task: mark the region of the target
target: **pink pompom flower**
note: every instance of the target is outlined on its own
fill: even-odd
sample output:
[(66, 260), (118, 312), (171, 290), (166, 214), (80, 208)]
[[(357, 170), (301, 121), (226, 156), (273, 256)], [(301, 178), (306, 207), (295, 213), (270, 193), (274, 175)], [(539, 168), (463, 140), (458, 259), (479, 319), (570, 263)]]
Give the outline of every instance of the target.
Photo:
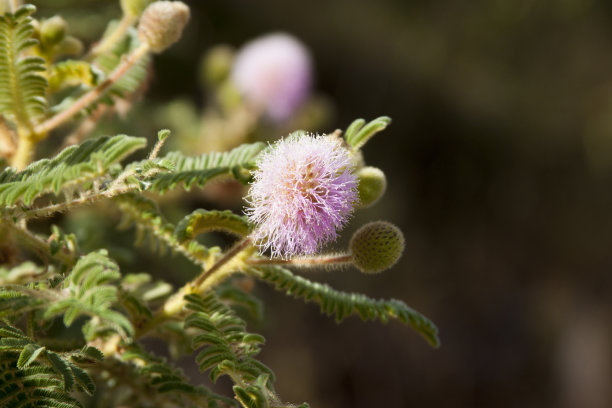
[(357, 186), (358, 182), (353, 170), (353, 165), (350, 153), (343, 145), (342, 140), (338, 136), (312, 135), (301, 132), (295, 132), (288, 137), (278, 141), (258, 158), (257, 167), (247, 200), (251, 206), (245, 210), (248, 218), (257, 226), (252, 236), (256, 245), (260, 247), (261, 252), (270, 249), (273, 257), (289, 258), (294, 255), (312, 254), (318, 251), (323, 244), (335, 240), (338, 230), (344, 226), (358, 200)]
[(284, 33), (276, 33), (263, 36), (247, 43), (239, 52), (236, 57), (231, 74), (231, 79), (248, 104), (263, 111), (272, 121), (281, 122), (289, 118), (308, 96), (311, 85), (311, 58), (309, 53), (302, 43), (292, 36)]

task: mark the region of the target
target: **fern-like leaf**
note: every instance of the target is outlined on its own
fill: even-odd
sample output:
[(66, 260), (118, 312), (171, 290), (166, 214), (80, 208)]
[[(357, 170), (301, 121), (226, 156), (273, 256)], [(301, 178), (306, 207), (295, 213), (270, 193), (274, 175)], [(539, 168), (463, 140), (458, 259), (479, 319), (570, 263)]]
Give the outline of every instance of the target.
[(136, 225), (138, 236), (137, 242), (139, 243), (148, 238), (160, 248), (168, 247), (173, 251), (179, 252), (195, 264), (204, 267), (210, 266), (217, 258), (220, 252), (220, 248), (216, 247), (208, 248), (200, 244), (194, 240), (187, 242), (180, 242), (175, 235), (175, 226), (165, 220), (155, 202), (141, 195), (133, 194), (125, 194), (114, 199), (118, 202), (124, 217), (119, 227), (127, 227), (131, 225)]
[(89, 321), (83, 328), (86, 339), (90, 340), (101, 332), (112, 331), (117, 332), (125, 337), (133, 335), (133, 328), (131, 322), (121, 313), (110, 307), (118, 303), (118, 289), (112, 283), (121, 277), (117, 264), (108, 257), (105, 249), (88, 254), (80, 259), (62, 285), (69, 295), (50, 304), (45, 313), (45, 318), (62, 315), (64, 323), (68, 328), (78, 316), (85, 315), (97, 318)]
[(179, 242), (183, 242), (194, 239), (199, 234), (211, 231), (222, 231), (227, 232), (241, 236), (247, 235), (250, 231), (251, 227), (246, 217), (235, 214), (228, 210), (223, 211), (198, 209), (183, 218), (177, 225), (174, 233)]
[(372, 138), (375, 134), (383, 130), (391, 123), (391, 118), (384, 116), (377, 118), (366, 124), (365, 119), (356, 119), (347, 129), (344, 136), (348, 145), (352, 147), (354, 150), (358, 150), (362, 148), (368, 140)]
[(78, 146), (72, 146), (65, 149), (52, 159), (42, 159), (31, 164), (22, 171), (18, 172), (11, 168), (6, 169), (0, 173), (0, 206), (11, 206), (21, 202), (28, 206), (37, 198), (48, 193), (59, 194), (70, 190), (91, 188), (94, 181), (99, 180), (109, 172), (114, 165), (130, 154), (146, 145), (146, 139), (121, 135), (111, 137), (104, 137), (88, 140)]
[(22, 128), (31, 129), (35, 119), (44, 114), (46, 110), (46, 103), (45, 94), (47, 86), (47, 81), (39, 72), (46, 71), (43, 58), (24, 55), (23, 51), (36, 44), (36, 40), (31, 37), (34, 30), (33, 21), (30, 15), (34, 13), (36, 9), (33, 5), (23, 5), (14, 14), (8, 13), (0, 16), (0, 113), (6, 117), (17, 122)]
[(187, 157), (178, 152), (171, 152), (164, 158), (172, 163), (175, 170), (169, 173), (161, 173), (153, 178), (148, 189), (156, 192), (163, 193), (180, 185), (189, 190), (194, 184), (201, 187), (212, 178), (222, 176), (231, 176), (242, 182), (250, 181), (250, 170), (254, 168), (254, 160), (266, 145), (260, 142), (240, 146), (228, 152), (220, 153), (216, 152), (204, 154), (197, 157)]
[(90, 395), (95, 392), (95, 386), (93, 380), (85, 370), (78, 366), (78, 362), (86, 359), (89, 364), (100, 360), (101, 354), (98, 350), (91, 347), (81, 350), (60, 353), (52, 351), (35, 343), (17, 328), (3, 324), (0, 327), (0, 406), (10, 408), (26, 408), (45, 407), (74, 408), (81, 407), (80, 403), (68, 393), (75, 388)]
[[(174, 367), (164, 359), (152, 355), (135, 344), (127, 345), (120, 356), (120, 360), (109, 361), (105, 363), (105, 368), (112, 373), (119, 370), (121, 364), (121, 372), (128, 368), (131, 382), (129, 389), (129, 395), (123, 397), (122, 406), (142, 406), (147, 405), (179, 407), (184, 408), (207, 408), (234, 405), (231, 400), (216, 394), (202, 386), (195, 386), (191, 384), (180, 370)], [(109, 404), (115, 405), (118, 401), (111, 400)], [(117, 382), (117, 387), (121, 387), (121, 382)]]
[(259, 352), (264, 339), (261, 335), (247, 333), (245, 322), (241, 319), (228, 307), (221, 302), (214, 293), (210, 292), (203, 297), (193, 294), (185, 296), (187, 303), (187, 308), (191, 311), (185, 320), (185, 327), (195, 329), (197, 334), (193, 339), (192, 345), (194, 349), (204, 348), (196, 356), (196, 361), (201, 371), (210, 371), (210, 378), (215, 382), (221, 375), (228, 375), (237, 384), (234, 388), (236, 398), (244, 408), (261, 408), (273, 406), (283, 406), (274, 391), (272, 383), (274, 379), (272, 371), (262, 363), (254, 358)]
[(277, 266), (263, 266), (250, 268), (248, 272), (262, 280), (272, 284), (277, 290), (283, 290), (288, 294), (319, 304), (322, 312), (328, 315), (335, 315), (336, 321), (340, 322), (350, 315), (356, 314), (364, 320), (378, 320), (385, 323), (390, 319), (397, 319), (410, 326), (419, 333), (434, 347), (439, 347), (438, 329), (431, 321), (421, 314), (409, 307), (404, 302), (395, 299), (387, 300), (380, 300), (372, 299), (362, 294), (350, 293), (338, 291), (325, 284), (314, 282), (300, 276), (295, 275), (287, 269)]

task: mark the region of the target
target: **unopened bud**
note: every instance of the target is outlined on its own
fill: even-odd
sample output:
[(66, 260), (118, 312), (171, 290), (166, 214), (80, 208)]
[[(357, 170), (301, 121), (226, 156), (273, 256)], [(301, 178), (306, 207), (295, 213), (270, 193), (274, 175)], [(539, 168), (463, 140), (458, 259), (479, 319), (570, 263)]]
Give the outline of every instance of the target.
[(60, 43), (65, 37), (66, 33), (67, 25), (65, 20), (59, 16), (55, 16), (48, 19), (44, 20), (40, 26), (40, 38), (41, 42), (44, 47), (51, 47), (56, 45)]
[(179, 40), (183, 30), (187, 23), (190, 17), (190, 12), (188, 6), (179, 1), (174, 2), (170, 1), (159, 1), (151, 4), (146, 8), (142, 15), (138, 28), (138, 35), (140, 40), (148, 44), (150, 50), (156, 53), (160, 53)]
[(57, 51), (57, 55), (71, 56), (78, 55), (82, 53), (84, 48), (82, 42), (78, 39), (71, 36), (67, 36), (60, 44)]
[(234, 51), (232, 47), (225, 45), (218, 45), (208, 51), (202, 60), (201, 65), (201, 77), (204, 84), (218, 85), (227, 79), (230, 73), (234, 59)]
[(386, 178), (384, 172), (377, 168), (368, 166), (360, 169), (356, 172), (359, 182), (358, 187), (358, 191), (360, 202), (360, 207), (364, 208), (375, 204), (382, 196), (386, 190), (387, 184)]
[(381, 272), (393, 266), (400, 257), (404, 249), (405, 243), (402, 232), (394, 225), (388, 222), (382, 221), (377, 221), (366, 224), (356, 231), (351, 240), (349, 246), (353, 259), (353, 263), (362, 273), (373, 274)]
[(125, 15), (137, 17), (142, 13), (151, 2), (153, 0), (120, 0), (121, 8)]

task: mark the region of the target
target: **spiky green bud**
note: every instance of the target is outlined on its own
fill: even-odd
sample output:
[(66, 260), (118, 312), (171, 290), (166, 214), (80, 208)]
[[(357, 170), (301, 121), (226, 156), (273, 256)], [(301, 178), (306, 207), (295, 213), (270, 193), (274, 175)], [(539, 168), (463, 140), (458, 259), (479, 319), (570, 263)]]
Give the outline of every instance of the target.
[(395, 264), (400, 257), (404, 249), (405, 241), (402, 232), (394, 225), (385, 221), (377, 221), (366, 224), (356, 231), (350, 241), (349, 248), (353, 259), (353, 263), (362, 273), (373, 274), (378, 273), (390, 268)]
[(132, 16), (136, 17), (140, 15), (153, 0), (120, 0), (121, 8), (125, 15)]
[(386, 178), (383, 171), (375, 167), (368, 166), (362, 168), (357, 171), (358, 181), (359, 179), (358, 191), (360, 202), (360, 207), (365, 208), (373, 205), (380, 199), (386, 190), (387, 184)]
[(47, 49), (56, 45), (60, 43), (65, 38), (67, 29), (67, 23), (61, 16), (55, 16), (50, 18), (43, 21), (40, 26), (40, 36), (41, 44)]
[(156, 53), (160, 53), (179, 40), (186, 25), (190, 17), (190, 11), (187, 5), (179, 1), (158, 1), (149, 5), (142, 14), (138, 29), (138, 33), (139, 39), (147, 44), (152, 52)]

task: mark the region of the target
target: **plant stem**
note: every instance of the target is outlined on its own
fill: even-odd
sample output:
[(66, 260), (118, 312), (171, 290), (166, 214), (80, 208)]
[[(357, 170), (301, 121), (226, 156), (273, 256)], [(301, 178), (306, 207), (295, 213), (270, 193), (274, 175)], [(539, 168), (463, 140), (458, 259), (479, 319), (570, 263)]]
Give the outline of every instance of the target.
[(327, 256), (306, 258), (280, 259), (252, 258), (245, 261), (248, 265), (276, 265), (299, 266), (318, 266), (316, 265), (325, 266), (343, 264), (348, 264), (352, 263), (352, 255), (348, 254), (343, 254), (339, 255), (331, 255)]
[(19, 170), (21, 170), (27, 166), (31, 162), (34, 152), (36, 144), (34, 139), (30, 136), (25, 134), (21, 131), (19, 131), (19, 140), (16, 151), (12, 158), (11, 163), (12, 166)]
[(241, 241), (237, 244), (231, 249), (209, 269), (201, 274), (193, 281), (192, 286), (196, 288), (200, 287), (208, 277), (212, 275), (220, 269), (239, 253), (245, 249), (251, 244), (252, 240), (250, 236), (247, 236)]
[(65, 211), (73, 207), (83, 205), (90, 204), (94, 202), (105, 198), (109, 198), (132, 191), (138, 188), (137, 186), (125, 186), (121, 187), (115, 187), (111, 190), (107, 190), (100, 192), (89, 194), (73, 200), (43, 207), (24, 211), (21, 216), (27, 219), (42, 217), (46, 217), (56, 213)]
[(26, 229), (22, 228), (10, 221), (6, 221), (1, 224), (7, 227), (9, 231), (13, 233), (17, 239), (32, 249), (42, 258), (46, 260), (48, 258), (54, 258), (66, 266), (69, 267), (73, 266), (76, 261), (75, 256), (69, 254), (61, 250), (51, 256), (51, 251), (50, 244)]
[(147, 43), (142, 42), (128, 57), (124, 59), (106, 79), (96, 87), (83, 95), (65, 110), (61, 112), (35, 127), (34, 134), (45, 134), (71, 118), (83, 109), (87, 107), (98, 98), (120, 78), (141, 58), (146, 55), (149, 50)]
[(99, 55), (109, 50), (119, 41), (124, 37), (127, 31), (134, 23), (137, 19), (137, 16), (130, 15), (124, 14), (122, 18), (117, 25), (111, 34), (104, 38), (90, 50), (90, 52), (85, 56), (85, 60), (90, 61), (94, 59)]
[(14, 154), (17, 147), (17, 139), (12, 129), (9, 128), (6, 123), (4, 117), (0, 114), (0, 156), (6, 156), (10, 157)]
[(10, 0), (10, 8), (12, 13), (15, 13), (17, 9), (18, 9), (20, 5), (20, 1), (18, 0)]
[[(164, 304), (146, 324), (137, 330), (135, 338), (142, 337), (160, 325), (169, 320), (178, 316), (182, 311), (186, 303), (184, 299), (185, 295), (192, 293), (202, 293), (211, 288), (228, 275), (240, 269), (240, 266), (233, 262), (238, 255), (249, 248), (252, 241), (251, 237), (247, 236), (230, 250), (210, 268), (202, 273), (195, 279), (185, 285), (177, 292), (169, 298)], [(244, 264), (244, 260), (242, 259), (237, 262)]]

